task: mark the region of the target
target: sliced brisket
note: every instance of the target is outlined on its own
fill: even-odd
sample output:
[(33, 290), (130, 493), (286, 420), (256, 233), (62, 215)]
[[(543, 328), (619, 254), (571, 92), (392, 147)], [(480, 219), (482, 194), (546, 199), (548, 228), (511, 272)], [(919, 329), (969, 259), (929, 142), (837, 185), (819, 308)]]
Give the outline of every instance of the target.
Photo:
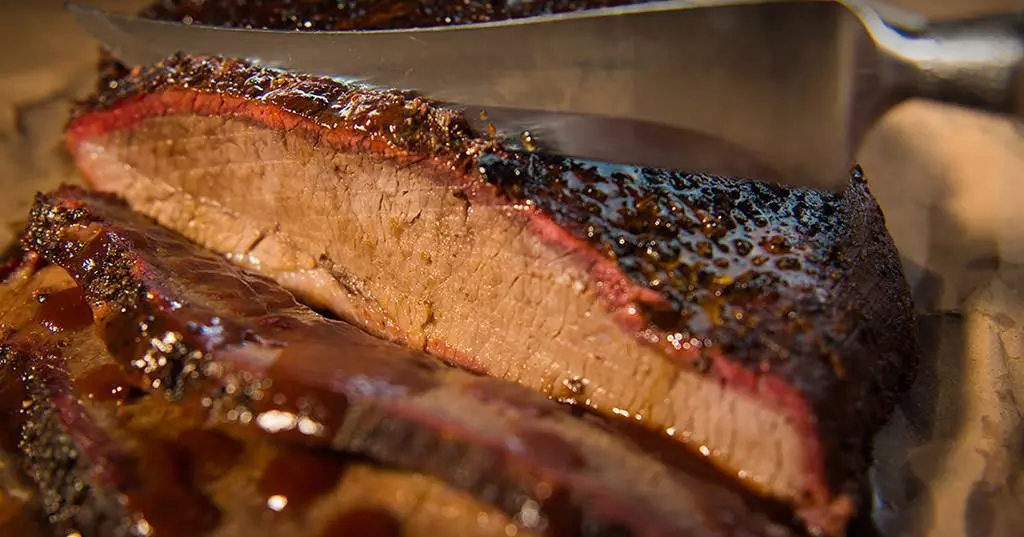
[(788, 531), (752, 511), (753, 504), (714, 482), (673, 470), (596, 424), (575, 418), (555, 403), (523, 387), (446, 367), (418, 352), (373, 337), (346, 323), (325, 319), (298, 303), (272, 280), (242, 270), (135, 213), (111, 197), (70, 187), (38, 198), (24, 245), (69, 271), (83, 289), (109, 352), (148, 389), (177, 398), (202, 400), (205, 419), (260, 430), (283, 441), (359, 454), (385, 465), (432, 475), (511, 515), (522, 528), (562, 536), (634, 535), (651, 536), (732, 534), (785, 535)]
[(336, 81), (258, 68), (242, 61), (177, 56), (114, 81), (79, 109), (67, 132), (68, 146), (93, 187), (123, 196), (134, 209), (249, 268), (264, 272), (313, 305), (324, 307), (365, 328), (476, 371), (524, 384), (552, 397), (645, 425), (679, 440), (755, 488), (800, 507), (813, 527), (832, 526), (850, 511), (846, 492), (864, 468), (866, 442), (885, 417), (915, 364), (917, 350), (909, 292), (881, 214), (858, 171), (842, 195), (673, 172), (509, 152), (469, 134), (459, 114), (408, 94), (353, 87)]
[(192, 397), (175, 405), (159, 394), (148, 394), (138, 389), (111, 357), (93, 331), (90, 312), (75, 284), (62, 269), (50, 266), (36, 272), (31, 266), (0, 286), (0, 295), (11, 308), (2, 318), (6, 333), (3, 339), (4, 373), (19, 372), (27, 394), (20, 445), (32, 474), (43, 493), (53, 529), (88, 536), (184, 537), (189, 536), (243, 537), (351, 536), (380, 537), (455, 535), (487, 537), (507, 536), (511, 526), (517, 535), (531, 536), (532, 532), (514, 527), (507, 515), (423, 475), (385, 469), (336, 453), (276, 445), (257, 429), (207, 422), (201, 401)]

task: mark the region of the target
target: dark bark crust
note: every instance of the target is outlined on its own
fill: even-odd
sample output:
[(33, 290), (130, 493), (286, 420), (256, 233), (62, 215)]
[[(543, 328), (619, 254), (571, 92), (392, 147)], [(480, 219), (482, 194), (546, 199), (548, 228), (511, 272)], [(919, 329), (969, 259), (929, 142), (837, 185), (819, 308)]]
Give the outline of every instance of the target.
[[(177, 89), (221, 94), (273, 105), (330, 130), (353, 130), (364, 134), (366, 144), (381, 143), (396, 158), (437, 160), (457, 174), (468, 173), (467, 190), (486, 183), (509, 205), (529, 205), (613, 262), (641, 289), (654, 291), (639, 302), (668, 345), (697, 338), (698, 347), (726, 354), (758, 373), (773, 370), (800, 372), (791, 382), (804, 389), (801, 377), (812, 369), (834, 369), (852, 354), (844, 345), (855, 327), (846, 321), (847, 312), (837, 310), (835, 290), (841, 281), (860, 278), (842, 252), (844, 236), (859, 232), (886, 236), (881, 219), (859, 219), (869, 228), (852, 227), (858, 221), (840, 217), (851, 207), (878, 211), (858, 173), (845, 194), (837, 195), (806, 189), (787, 189), (763, 183), (506, 151), (485, 140), (474, 139), (459, 114), (405, 93), (363, 89), (327, 79), (269, 71), (238, 60), (176, 56), (160, 64), (137, 70), (80, 107), (79, 115), (100, 112), (146, 94)], [(885, 264), (897, 255), (891, 246), (873, 250)], [(900, 273), (883, 283), (899, 292), (907, 289)], [(913, 335), (908, 326), (894, 326), (894, 330)], [(846, 380), (858, 383), (850, 370)]]
[[(130, 71), (110, 63), (100, 91), (76, 111), (78, 120), (113, 114), (145, 95), (168, 91), (207, 93), (273, 106), (328, 131), (357, 133), (359, 150), (378, 153), (384, 158), (442, 167), (465, 192), (483, 191), (510, 206), (527, 207), (617, 266), (636, 288), (629, 295), (648, 323), (637, 333), (648, 342), (653, 338), (682, 364), (727, 382), (736, 365), (752, 378), (775, 377), (794, 390), (809, 407), (806, 418), (825, 455), (825, 480), (837, 497), (865, 467), (868, 437), (887, 417), (897, 397), (913, 376), (918, 354), (911, 297), (881, 213), (859, 171), (854, 169), (848, 190), (840, 195), (669, 171), (590, 162), (506, 150), (492, 140), (474, 136), (459, 113), (407, 92), (371, 90), (326, 79), (262, 69), (238, 60), (173, 57), (160, 64)], [(478, 22), (628, 3), (619, 1), (463, 2), (291, 2), (255, 1), (241, 7), (227, 0), (167, 0), (144, 13), (151, 17), (195, 23), (294, 29), (376, 29)], [(196, 113), (185, 108), (157, 113)]]
[[(449, 369), (413, 351), (376, 339), (348, 325), (325, 320), (295, 303), (290, 295), (267, 278), (251, 275), (133, 212), (112, 197), (68, 187), (38, 198), (24, 244), (70, 272), (91, 304), (105, 345), (118, 362), (150, 389), (176, 397), (208, 397), (210, 419), (247, 424), (293, 442), (361, 454), (387, 465), (432, 474), (509, 513), (528, 529), (561, 536), (672, 535), (702, 527), (762, 534), (786, 534), (786, 530), (764, 519), (753, 507), (721, 485), (666, 468), (630, 444), (589, 423), (578, 420), (552, 402), (527, 389)], [(262, 425), (261, 416), (295, 415), (294, 425), (273, 432)], [(622, 468), (632, 468), (644, 477), (632, 484)], [(443, 410), (430, 401), (444, 399)]]
[[(489, 190), (504, 204), (530, 207), (612, 262), (636, 285), (632, 295), (650, 325), (641, 335), (654, 336), (660, 346), (694, 368), (717, 376), (720, 367), (737, 364), (755, 376), (770, 374), (782, 379), (811, 404), (815, 425), (830, 433), (820, 435), (835, 445), (860, 438), (880, 423), (903, 384), (899, 375), (913, 370), (917, 354), (909, 292), (881, 215), (858, 169), (842, 195), (669, 171), (579, 161), (550, 156), (511, 152), (471, 135), (459, 114), (407, 93), (362, 89), (326, 79), (261, 69), (241, 61), (177, 56), (160, 64), (136, 70), (100, 92), (78, 110), (79, 119), (93, 117), (151, 93), (176, 90), (218, 94), (274, 106), (328, 130), (357, 132), (366, 151), (381, 151), (382, 157), (440, 164), (465, 191)], [(841, 483), (851, 468), (829, 463), (831, 483)]]
[[(246, 535), (294, 535), (390, 537), (401, 535), (431, 535), (405, 517), (396, 517), (400, 510), (374, 505), (375, 487), (384, 486), (416, 497), (433, 488), (418, 474), (378, 468), (366, 461), (343, 452), (311, 449), (275, 442), (260, 430), (207, 419), (200, 400), (190, 399), (173, 401), (157, 390), (146, 392), (129, 378), (96, 337), (91, 314), (81, 292), (64, 270), (54, 266), (39, 267), (29, 258), (23, 270), (0, 285), (5, 307), (0, 313), (0, 411), (18, 410), (15, 419), (0, 423), (0, 432), (18, 434), (16, 462), (31, 473), (49, 521), (48, 535), (83, 535), (87, 537), (186, 537)], [(462, 513), (462, 522), (476, 522), (475, 516), (503, 517), (495, 507), (446, 492), (444, 506)], [(0, 528), (20, 537), (43, 535), (6, 525), (7, 516)], [(284, 512), (267, 504), (269, 496), (279, 494), (287, 499)], [(355, 482), (346, 480), (345, 475), (352, 466), (358, 467)], [(483, 535), (507, 532), (499, 525)], [(433, 523), (453, 522), (447, 515)]]
[[(50, 523), (66, 532), (77, 531), (86, 535), (120, 537), (141, 537), (122, 501), (119, 487), (98, 485), (95, 481), (101, 472), (82, 450), (82, 445), (73, 438), (64, 422), (69, 416), (61, 416), (61, 409), (53, 404), (53, 398), (70, 397), (70, 382), (52, 361), (60, 359), (55, 356), (21, 354), (16, 356), (12, 354), (11, 358), (25, 365), (26, 371), (23, 380), (29, 395), (29, 404), (24, 411), (24, 424), (20, 446), (25, 463), (42, 495), (43, 508), (48, 514)], [(68, 413), (78, 413), (82, 410), (68, 400), (69, 408), (63, 409)], [(78, 419), (86, 419), (80, 413)]]

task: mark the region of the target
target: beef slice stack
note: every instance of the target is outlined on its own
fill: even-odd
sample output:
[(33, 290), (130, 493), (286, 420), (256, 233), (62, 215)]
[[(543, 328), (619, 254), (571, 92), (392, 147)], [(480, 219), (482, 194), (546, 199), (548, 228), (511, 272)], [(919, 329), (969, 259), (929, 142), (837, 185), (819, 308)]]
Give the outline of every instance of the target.
[[(108, 61), (98, 92), (77, 108), (67, 128), (67, 147), (94, 193), (69, 187), (37, 198), (18, 265), (7, 272), (12, 320), (3, 320), (6, 378), (18, 378), (24, 390), (21, 454), (53, 521), (83, 532), (172, 532), (191, 526), (222, 535), (259, 530), (275, 535), (329, 531), (330, 520), (352, 511), (397, 534), (416, 534), (446, 525), (459, 533), (511, 531), (553, 535), (842, 534), (852, 516), (868, 507), (860, 501), (870, 439), (915, 371), (918, 351), (909, 292), (881, 213), (858, 168), (842, 194), (786, 187), (740, 178), (723, 178), (511, 150), (471, 131), (461, 113), (413, 94), (263, 68), (239, 59), (179, 55), (132, 70)], [(558, 1), (526, 3), (370, 2), (171, 2), (148, 9), (148, 16), (210, 24), (337, 29), (398, 27), (491, 20), (597, 6)], [(248, 490), (262, 467), (255, 452), (317, 458), (343, 469), (290, 521), (253, 525), (283, 500), (240, 498), (217, 488)], [(84, 305), (74, 329), (44, 329), (32, 300), (53, 278)], [(215, 481), (198, 479), (204, 456), (175, 435), (195, 430), (228, 438), (239, 458)], [(199, 511), (196, 522), (153, 523), (169, 516), (145, 491), (164, 481)], [(101, 405), (76, 383), (92, 360), (103, 365), (125, 394)], [(429, 497), (421, 511), (348, 493), (351, 469), (382, 495)], [(173, 476), (150, 472), (147, 445), (174, 445), (185, 469)], [(179, 415), (166, 423), (139, 425), (149, 415)], [(450, 521), (423, 513), (444, 502)]]

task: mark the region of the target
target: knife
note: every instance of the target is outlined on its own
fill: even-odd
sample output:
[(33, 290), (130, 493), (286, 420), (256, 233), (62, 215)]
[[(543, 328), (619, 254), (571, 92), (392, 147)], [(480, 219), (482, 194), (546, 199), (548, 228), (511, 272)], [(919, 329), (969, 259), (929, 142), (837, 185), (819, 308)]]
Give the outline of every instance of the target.
[(687, 2), (673, 0), (496, 22), (406, 30), (354, 31), (283, 31), (216, 27), (154, 20), (111, 13), (83, 5), (68, 4), (80, 24), (126, 65), (152, 64), (176, 52), (246, 58), (268, 67), (341, 78), (370, 85), (410, 90), (465, 109), (468, 122), (483, 135), (491, 123), (509, 143), (573, 157), (759, 179), (826, 189), (843, 188), (861, 137), (886, 110), (909, 97), (924, 97), (1021, 117), (1024, 106), (1024, 13), (935, 24), (893, 23), (864, 1), (792, 0), (703, 0)]

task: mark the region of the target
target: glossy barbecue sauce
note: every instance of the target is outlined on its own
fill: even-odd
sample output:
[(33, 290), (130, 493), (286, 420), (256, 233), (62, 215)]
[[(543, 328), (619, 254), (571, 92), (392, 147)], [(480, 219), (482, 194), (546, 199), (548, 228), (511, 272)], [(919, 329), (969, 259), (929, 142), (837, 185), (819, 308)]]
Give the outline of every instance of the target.
[(191, 480), (198, 485), (205, 485), (216, 481), (231, 471), (242, 455), (245, 448), (243, 442), (216, 429), (196, 427), (187, 429), (178, 433), (174, 440), (175, 444), (181, 446), (189, 455), (193, 461), (190, 468)]
[[(660, 294), (660, 300), (638, 303), (639, 309), (662, 332), (660, 345), (683, 352), (701, 350), (693, 362), (696, 371), (709, 372), (712, 363), (704, 351), (713, 347), (730, 353), (750, 367), (764, 372), (788, 357), (741, 352), (761, 345), (756, 340), (759, 330), (795, 336), (785, 346), (795, 354), (808, 345), (806, 317), (827, 302), (828, 296), (808, 303), (785, 301), (774, 289), (787, 287), (827, 289), (842, 272), (843, 262), (819, 244), (833, 243), (842, 230), (837, 220), (828, 218), (840, 209), (841, 198), (810, 191), (786, 190), (756, 183), (738, 183), (687, 174), (577, 161), (533, 153), (508, 152), (495, 148), (467, 159), (464, 124), (456, 117), (398, 93), (357, 93), (339, 83), (308, 78), (265, 95), (256, 90), (280, 74), (236, 63), (179, 57), (149, 73), (121, 80), (115, 91), (98, 100), (111, 102), (124, 95), (168, 84), (252, 97), (270, 102), (330, 128), (371, 122), (367, 132), (393, 145), (441, 156), (458, 168), (471, 168), (510, 199), (534, 208), (598, 250), (637, 283)], [(166, 2), (150, 11), (151, 16), (193, 23), (300, 29), (333, 29), (426, 26), (475, 22), (606, 5), (602, 2), (344, 2), (339, 4), (312, 2), (254, 2), (241, 11), (232, 2), (209, 0), (205, 2)], [(817, 327), (835, 336), (824, 340), (843, 341), (842, 325)], [(810, 348), (810, 356), (834, 356), (834, 349)], [(299, 416), (299, 408), (273, 408)], [(693, 201), (712, 199), (710, 207)]]
[[(336, 29), (421, 26), (475, 22), (583, 8), (579, 3), (567, 1), (527, 2), (338, 2), (336, 12), (330, 12), (334, 2), (254, 2), (245, 8), (245, 14), (233, 11), (235, 2), (201, 2), (182, 2), (162, 14), (157, 7), (152, 13), (165, 17), (171, 15), (187, 22), (262, 26), (307, 29)], [(208, 480), (217, 467), (229, 466), (238, 455), (229, 443), (200, 431), (180, 443), (157, 442), (147, 446), (144, 464), (162, 468), (158, 481), (167, 485), (158, 489), (146, 488), (131, 501), (148, 513), (147, 522), (158, 536), (200, 534), (216, 526), (220, 513), (202, 496), (188, 491), (194, 477)], [(259, 487), (271, 510), (287, 513), (303, 509), (332, 485), (344, 467), (335, 460), (299, 451), (281, 453), (264, 471)], [(356, 509), (337, 518), (330, 524), (323, 537), (339, 537), (343, 535), (400, 535), (400, 524), (389, 512), (372, 509)], [(548, 464), (569, 468), (583, 468), (584, 458), (560, 437), (540, 430), (525, 430), (520, 436), (536, 458), (557, 457)], [(549, 530), (552, 535), (574, 535), (581, 526), (581, 515), (564, 490), (557, 489), (543, 500), (551, 525)], [(641, 245), (658, 250), (648, 239), (633, 237), (627, 250), (621, 236), (610, 237), (591, 232), (590, 224), (576, 214), (556, 215), (583, 227), (585, 237), (598, 241), (609, 255), (630, 269), (629, 253)], [(123, 401), (127, 381), (119, 370), (103, 367), (82, 383), (97, 401)], [(727, 223), (718, 216), (699, 216), (699, 231), (711, 240), (691, 246), (703, 257), (710, 258), (723, 249), (717, 244), (728, 240)], [(541, 417), (551, 412), (550, 407), (514, 393), (504, 394), (480, 390), (481, 398)], [(73, 303), (71, 296), (54, 299), (43, 324), (51, 331), (71, 330), (78, 317), (61, 303)], [(227, 328), (208, 318), (195, 318), (180, 327), (151, 325), (152, 333), (211, 333)], [(285, 395), (283, 404), (269, 403), (268, 410), (303, 412), (291, 403), (303, 397), (304, 384), (277, 385), (274, 393)], [(658, 282), (667, 283), (668, 273), (638, 262), (638, 270), (656, 290)], [(434, 386), (423, 382), (424, 375), (411, 374), (390, 384), (406, 386), (411, 390), (425, 390)], [(540, 199), (527, 182), (513, 184), (509, 194), (523, 199)], [(505, 187), (501, 166), (484, 166), (488, 180)], [(375, 107), (376, 114), (389, 124), (403, 124), (397, 111), (389, 116), (387, 107)], [(365, 363), (367, 376), (379, 376), (390, 366)], [(635, 218), (628, 208), (616, 215), (602, 214), (602, 218)], [(289, 351), (292, 358), (310, 357), (317, 353)], [(588, 1), (586, 7), (625, 3)], [(98, 251), (85, 257), (103, 264)], [(309, 372), (319, 371), (323, 364), (309, 363)], [(582, 213), (593, 214), (595, 209), (583, 204)], [(590, 196), (609, 196), (590, 188)], [(182, 446), (200, 446), (206, 449), (191, 451)], [(333, 408), (345, 408), (340, 399)], [(330, 120), (318, 112), (319, 120)], [(303, 105), (292, 101), (290, 107)], [(648, 210), (640, 203), (640, 212)], [(639, 218), (653, 218), (641, 213)]]
[(17, 452), (20, 434), (20, 424), (21, 420), (20, 411), (22, 404), (26, 399), (24, 388), (20, 380), (20, 371), (12, 364), (18, 357), (7, 348), (0, 348), (0, 423), (4, 424), (0, 428), (0, 452), (13, 453)]
[(84, 301), (81, 289), (76, 286), (54, 292), (43, 290), (35, 292), (35, 298), (40, 304), (38, 323), (50, 332), (57, 334), (67, 331), (77, 330), (92, 324), (92, 312)]
[[(473, 475), (487, 476), (464, 485), (473, 494), (484, 494), (527, 529), (556, 528), (569, 537), (587, 528), (604, 535), (653, 523), (672, 525), (669, 521), (653, 521), (619, 509), (620, 520), (605, 520), (595, 506), (608, 501), (623, 507), (635, 504), (633, 493), (611, 489), (591, 463), (612, 464), (590, 456), (555, 430), (559, 419), (574, 420), (540, 395), (502, 383), (502, 389), (492, 389), (498, 381), (467, 376), (456, 385), (491, 411), (524, 409), (523, 418), (496, 440), (454, 421), (417, 415), (421, 408), (407, 401), (438, 386), (447, 369), (421, 354), (371, 337), (351, 326), (324, 320), (301, 308), (269, 280), (249, 274), (140, 217), (116, 202), (69, 187), (42, 200), (27, 239), (82, 279), (82, 258), (93, 260), (103, 272), (99, 285), (87, 287), (87, 296), (101, 302), (103, 332), (116, 359), (147, 381), (154, 392), (171, 395), (197, 391), (210, 397), (209, 419), (249, 427), (305, 445), (352, 451), (460, 483), (460, 465)], [(306, 506), (312, 497), (302, 492), (324, 489), (328, 480), (320, 481), (321, 463), (313, 460), (309, 472), (289, 473), (287, 458), (271, 465), (259, 486), (269, 508), (283, 513)], [(72, 232), (93, 226), (78, 242), (49, 231), (60, 225)], [(459, 463), (438, 465), (435, 455), (453, 449)], [(195, 505), (198, 524), (210, 524), (199, 502)], [(146, 244), (132, 246), (132, 235), (144, 232)], [(578, 494), (594, 495), (592, 501), (582, 502)], [(711, 494), (722, 493), (710, 484)]]
[(380, 508), (356, 508), (341, 515), (332, 521), (320, 537), (352, 537), (356, 536), (377, 537), (402, 537), (402, 527), (400, 522), (392, 513)]
[(183, 446), (161, 439), (145, 438), (139, 450), (141, 457), (138, 467), (143, 479), (141, 487), (128, 491), (127, 498), (128, 507), (140, 513), (144, 518), (140, 528), (144, 534), (150, 533), (155, 537), (182, 537), (207, 534), (217, 527), (222, 517), (220, 509), (204, 494), (198, 490), (192, 480), (195, 460)]
[(272, 459), (263, 472), (258, 485), (258, 490), (266, 499), (267, 505), (270, 510), (287, 514), (302, 514), (315, 500), (335, 487), (346, 466), (346, 462), (335, 454), (323, 453), (314, 450), (284, 449)]
[[(4, 260), (0, 283), (4, 287), (0, 300), (5, 302), (0, 321), (0, 425), (0, 451), (17, 452), (24, 418), (23, 412), (30, 399), (24, 380), (25, 376), (33, 374), (29, 366), (27, 344), (42, 333), (50, 337), (50, 344), (41, 351), (57, 360), (68, 336), (65, 332), (78, 330), (91, 324), (92, 318), (91, 312), (82, 299), (81, 291), (68, 280), (69, 287), (36, 289), (32, 287), (34, 273), (39, 260), (16, 249), (9, 253), (14, 257)], [(21, 307), (14, 306), (20, 300), (32, 301)]]
[(135, 388), (122, 368), (116, 364), (103, 364), (90, 369), (74, 379), (76, 389), (84, 398), (98, 402), (123, 402), (129, 398)]

